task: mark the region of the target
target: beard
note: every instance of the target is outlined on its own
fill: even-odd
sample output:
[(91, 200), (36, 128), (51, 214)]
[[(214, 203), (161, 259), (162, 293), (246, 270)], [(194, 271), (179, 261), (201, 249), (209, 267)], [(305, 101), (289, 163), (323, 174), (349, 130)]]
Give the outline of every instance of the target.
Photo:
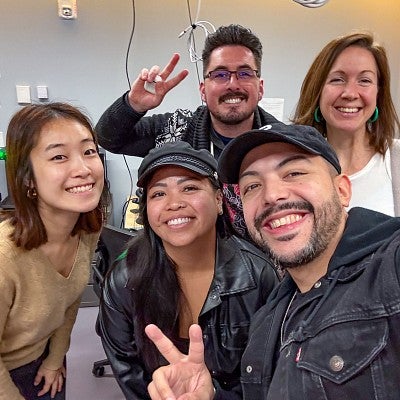
[[(251, 110), (248, 109), (244, 110), (238, 110), (238, 105), (233, 104), (227, 111), (223, 112), (218, 110), (212, 111), (210, 109), (210, 112), (214, 118), (218, 121), (227, 125), (235, 125), (240, 123), (252, 117), (254, 113), (256, 108)], [(223, 104), (226, 99), (231, 98), (236, 96), (242, 98), (242, 101), (247, 103), (249, 99), (248, 95), (246, 93), (238, 92), (233, 92), (227, 94), (223, 96), (219, 99), (219, 104)]]
[(212, 113), (213, 117), (218, 121), (226, 125), (236, 125), (252, 117), (254, 113), (254, 110), (248, 111), (249, 110), (243, 111), (239, 111), (234, 108), (236, 107), (231, 107), (233, 108), (224, 113), (220, 112), (216, 112)]
[[(319, 256), (325, 251), (332, 239), (337, 234), (342, 218), (342, 206), (336, 191), (330, 200), (325, 202), (316, 210), (309, 202), (287, 203), (264, 211), (261, 215), (256, 218), (254, 225), (256, 233), (252, 235), (257, 244), (259, 245), (275, 265), (282, 270), (297, 268), (310, 262)], [(290, 209), (309, 210), (314, 216), (314, 225), (308, 243), (302, 248), (294, 253), (288, 254), (278, 254), (271, 249), (266, 240), (262, 237), (261, 228), (262, 221), (271, 214), (284, 209)], [(296, 235), (290, 234), (278, 239), (282, 241), (289, 241)]]

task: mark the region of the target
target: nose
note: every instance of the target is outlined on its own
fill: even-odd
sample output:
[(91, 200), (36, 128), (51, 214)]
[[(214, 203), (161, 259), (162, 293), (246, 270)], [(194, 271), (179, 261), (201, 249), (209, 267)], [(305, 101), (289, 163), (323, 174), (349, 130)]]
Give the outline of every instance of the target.
[(186, 204), (184, 202), (180, 201), (172, 201), (174, 202), (169, 202), (168, 208), (175, 211), (186, 207)]
[(358, 98), (359, 94), (358, 92), (357, 85), (355, 82), (347, 82), (344, 87), (341, 97), (347, 99), (354, 99)]
[(170, 210), (175, 211), (186, 207), (186, 203), (182, 198), (182, 196), (178, 193), (169, 193), (168, 197), (167, 208)]
[(80, 176), (84, 177), (88, 176), (91, 172), (91, 167), (90, 169), (89, 165), (84, 158), (79, 156), (74, 158), (71, 167), (73, 175), (74, 176), (80, 177)]
[(232, 86), (236, 88), (240, 87), (240, 82), (238, 78), (237, 77), (236, 73), (231, 73), (231, 75), (229, 81), (227, 83), (228, 86)]
[(269, 206), (277, 204), (280, 202), (285, 201), (289, 198), (289, 190), (286, 184), (278, 180), (274, 180), (274, 181), (264, 185), (262, 195), (263, 206), (267, 205)]

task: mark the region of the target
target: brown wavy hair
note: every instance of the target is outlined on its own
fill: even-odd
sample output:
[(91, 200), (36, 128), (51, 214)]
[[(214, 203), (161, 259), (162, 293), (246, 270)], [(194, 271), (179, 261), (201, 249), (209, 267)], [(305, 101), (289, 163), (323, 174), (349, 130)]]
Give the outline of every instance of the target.
[(396, 133), (396, 127), (399, 131), (400, 126), (400, 122), (393, 103), (390, 88), (390, 71), (389, 64), (385, 48), (374, 41), (372, 33), (360, 31), (341, 36), (331, 41), (322, 49), (313, 62), (306, 75), (302, 84), (299, 99), (292, 122), (299, 124), (315, 126), (326, 138), (327, 133), (325, 121), (316, 122), (314, 118), (314, 113), (319, 104), (321, 94), (328, 75), (333, 65), (337, 58), (344, 50), (350, 46), (356, 46), (367, 49), (374, 57), (377, 65), (378, 73), (378, 85), (377, 106), (379, 110), (379, 117), (377, 121), (373, 123), (369, 131), (369, 142), (376, 152), (383, 154), (391, 145)]
[[(66, 103), (57, 102), (53, 103), (28, 105), (20, 110), (12, 117), (7, 130), (6, 143), (7, 158), (6, 171), (8, 183), (15, 207), (10, 216), (10, 221), (14, 228), (10, 236), (17, 246), (29, 250), (36, 248), (47, 242), (47, 233), (39, 213), (36, 198), (28, 198), (27, 193), (27, 182), (35, 180), (30, 159), (30, 153), (37, 143), (38, 137), (43, 128), (49, 123), (58, 119), (64, 119), (76, 121), (90, 131), (97, 148), (97, 139), (90, 120), (78, 109)], [(108, 190), (105, 185), (102, 197), (97, 207), (92, 211), (80, 214), (71, 234), (74, 235), (82, 231), (89, 233), (97, 232), (101, 229), (104, 217), (105, 203), (108, 196), (106, 194)]]

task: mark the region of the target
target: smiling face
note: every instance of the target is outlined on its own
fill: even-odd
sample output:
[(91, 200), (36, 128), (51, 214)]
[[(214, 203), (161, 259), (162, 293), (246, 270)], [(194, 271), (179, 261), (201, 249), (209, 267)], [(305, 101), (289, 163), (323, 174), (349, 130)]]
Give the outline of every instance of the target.
[[(261, 99), (264, 91), (263, 86), (263, 81), (259, 78), (255, 76), (247, 80), (238, 80), (233, 73), (229, 82), (220, 83), (207, 78), (200, 85), (202, 100), (206, 103), (209, 110), (214, 127), (219, 133), (223, 133), (223, 127), (243, 124), (243, 132), (252, 128), (253, 115), (258, 103)], [(244, 46), (230, 45), (219, 47), (212, 51), (207, 69), (204, 73), (206, 75), (211, 71), (219, 69), (223, 70), (234, 71), (243, 68), (249, 68), (253, 70), (258, 70), (252, 51)]]
[(147, 186), (147, 196), (146, 200), (148, 221), (152, 229), (161, 239), (167, 252), (172, 247), (180, 247), (200, 244), (202, 240), (215, 240), (216, 230), (216, 222), (219, 212), (222, 208), (222, 195), (220, 191), (213, 188), (209, 179), (184, 168), (172, 166), (166, 166), (156, 170)]
[(363, 134), (366, 132), (366, 124), (368, 120), (373, 114), (376, 106), (378, 91), (378, 68), (374, 57), (371, 52), (364, 48), (356, 46), (351, 46), (344, 49), (337, 58), (330, 71), (321, 94), (320, 102), (319, 102), (322, 114), (326, 122), (327, 132), (328, 137), (336, 132), (355, 133), (359, 132)]
[(78, 122), (69, 119), (59, 118), (45, 125), (38, 136), (37, 142), (30, 154), (30, 158), (35, 182), (30, 182), (30, 187), (34, 186), (37, 194), (39, 212), (43, 220), (64, 214), (77, 220), (79, 213), (91, 211), (97, 206), (103, 189), (104, 181), (103, 165), (99, 156), (90, 131)]
[(349, 180), (346, 176), (335, 174), (333, 168), (321, 157), (309, 154), (292, 145), (284, 143), (268, 143), (255, 148), (246, 155), (241, 166), (239, 184), (246, 223), (253, 238), (283, 269), (295, 267), (306, 264), (320, 257), (330, 256), (337, 244), (345, 221), (345, 213), (344, 208), (348, 203), (351, 192)]

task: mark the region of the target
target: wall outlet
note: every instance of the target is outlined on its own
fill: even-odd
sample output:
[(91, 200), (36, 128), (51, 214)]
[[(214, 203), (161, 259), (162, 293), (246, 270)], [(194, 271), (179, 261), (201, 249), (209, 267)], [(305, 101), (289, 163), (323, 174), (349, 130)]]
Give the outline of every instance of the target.
[(30, 86), (26, 85), (16, 85), (17, 102), (20, 104), (27, 104), (31, 103), (31, 97), (30, 90)]
[(75, 0), (58, 0), (58, 16), (63, 19), (76, 19), (77, 17), (77, 1)]

